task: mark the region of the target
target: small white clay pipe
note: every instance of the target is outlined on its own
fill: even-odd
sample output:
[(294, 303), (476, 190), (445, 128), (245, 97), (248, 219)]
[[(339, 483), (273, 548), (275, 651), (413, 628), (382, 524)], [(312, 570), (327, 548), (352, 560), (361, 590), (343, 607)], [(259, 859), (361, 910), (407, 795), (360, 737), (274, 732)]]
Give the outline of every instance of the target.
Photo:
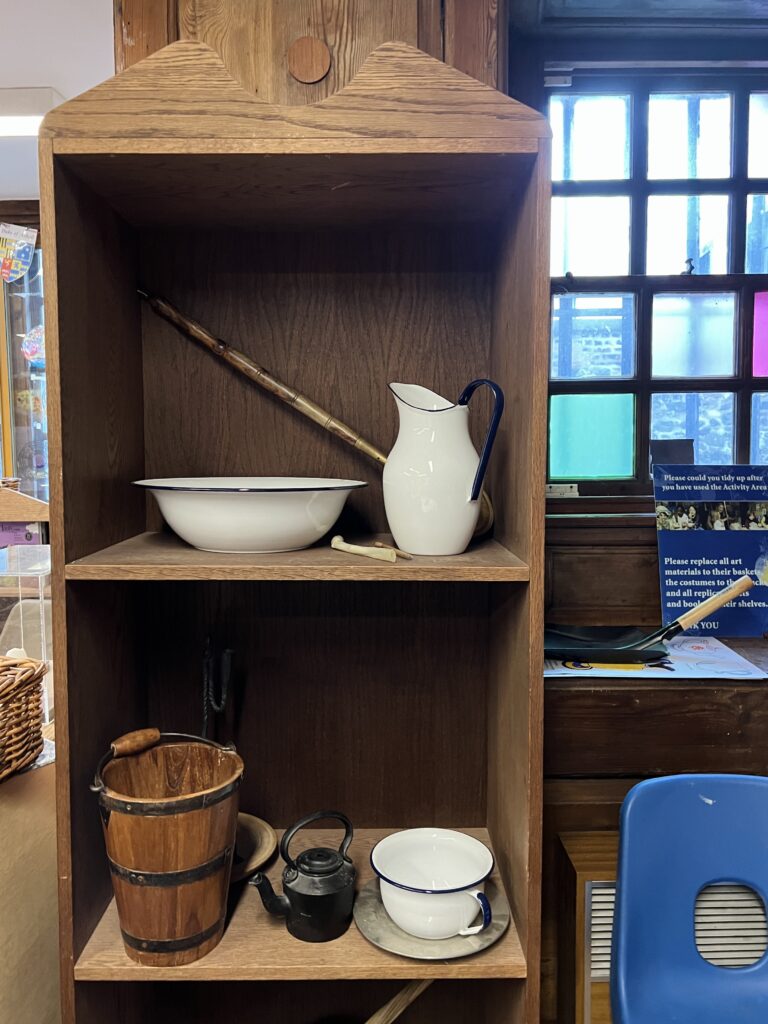
[(333, 549), (349, 553), (391, 563), (396, 562), (397, 556), (394, 549), (381, 549), (376, 547), (356, 545), (345, 542), (342, 536), (337, 535), (332, 538), (331, 545)]
[(374, 543), (374, 547), (394, 551), (397, 557), (407, 560), (412, 560), (413, 556), (409, 553), (402, 550), (392, 545), (387, 544), (377, 539)]

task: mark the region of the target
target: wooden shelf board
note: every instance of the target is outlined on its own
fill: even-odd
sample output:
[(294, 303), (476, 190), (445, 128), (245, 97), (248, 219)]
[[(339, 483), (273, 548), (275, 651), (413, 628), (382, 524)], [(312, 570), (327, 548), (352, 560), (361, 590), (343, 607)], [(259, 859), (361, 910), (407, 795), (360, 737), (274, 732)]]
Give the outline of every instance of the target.
[[(114, 900), (110, 903), (74, 967), (74, 979), (81, 981), (207, 981), (427, 979), (525, 978), (527, 966), (513, 921), (504, 936), (486, 951), (464, 958), (441, 961), (413, 960), (385, 952), (368, 942), (353, 924), (341, 938), (328, 943), (308, 944), (289, 936), (284, 921), (266, 913), (257, 892), (251, 886), (245, 885), (219, 946), (198, 962), (178, 967), (147, 967), (130, 960), (124, 952)], [(358, 829), (351, 850), (361, 886), (372, 876), (369, 858), (371, 848), (391, 829)], [(312, 830), (312, 838), (305, 838), (305, 844), (338, 846), (343, 834), (336, 830)], [(282, 862), (277, 859), (267, 871), (272, 883), (281, 891)], [(486, 829), (461, 829), (489, 845)], [(499, 875), (494, 872), (494, 881), (501, 886)]]
[[(298, 580), (493, 582), (528, 581), (530, 568), (501, 544), (492, 540), (481, 540), (460, 556), (414, 556), (412, 560), (399, 559), (393, 564), (332, 550), (328, 541), (317, 546), (297, 552), (256, 554), (208, 553), (191, 547), (171, 533), (148, 533), (141, 534), (68, 564), (65, 577), (70, 580), (265, 580), (285, 581)], [(381, 535), (356, 542), (370, 543), (376, 538), (392, 544), (391, 536)]]

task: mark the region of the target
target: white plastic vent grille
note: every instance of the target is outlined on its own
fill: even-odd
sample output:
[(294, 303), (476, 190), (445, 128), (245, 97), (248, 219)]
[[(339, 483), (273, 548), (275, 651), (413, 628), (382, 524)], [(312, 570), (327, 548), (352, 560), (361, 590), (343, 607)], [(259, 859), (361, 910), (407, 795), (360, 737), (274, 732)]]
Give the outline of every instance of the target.
[(768, 947), (768, 926), (764, 907), (758, 894), (752, 888), (736, 885), (721, 884), (708, 887), (701, 892), (697, 900), (695, 915), (697, 947), (703, 958), (718, 966), (729, 967), (747, 966), (760, 960)]
[[(764, 908), (758, 894), (748, 887), (723, 884), (708, 887), (698, 895), (695, 913), (695, 931), (697, 947), (703, 958), (718, 966), (735, 968), (755, 963), (763, 956), (768, 948), (768, 925)], [(590, 980), (607, 980), (610, 972), (611, 943), (615, 898), (615, 883), (591, 882), (586, 885), (586, 919), (588, 942), (590, 953)]]

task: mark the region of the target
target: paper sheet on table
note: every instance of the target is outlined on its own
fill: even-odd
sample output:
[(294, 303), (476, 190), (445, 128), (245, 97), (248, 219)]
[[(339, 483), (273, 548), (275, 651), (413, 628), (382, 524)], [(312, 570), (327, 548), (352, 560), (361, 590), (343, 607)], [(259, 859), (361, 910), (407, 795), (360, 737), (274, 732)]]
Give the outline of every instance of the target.
[(768, 678), (766, 673), (714, 638), (692, 636), (676, 637), (665, 644), (669, 652), (668, 658), (653, 664), (594, 664), (578, 661), (562, 661), (547, 659), (544, 664), (544, 677), (564, 677), (590, 674), (589, 678), (615, 678), (670, 679), (674, 678), (759, 680)]

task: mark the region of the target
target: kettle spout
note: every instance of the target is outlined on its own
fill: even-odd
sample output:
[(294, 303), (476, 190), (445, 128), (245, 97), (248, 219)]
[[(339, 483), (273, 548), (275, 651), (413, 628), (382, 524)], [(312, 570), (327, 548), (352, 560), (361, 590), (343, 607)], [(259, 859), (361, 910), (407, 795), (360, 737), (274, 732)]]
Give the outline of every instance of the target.
[(250, 879), (250, 884), (254, 885), (258, 890), (261, 896), (265, 909), (272, 914), (285, 917), (288, 913), (290, 905), (286, 896), (275, 893), (267, 876), (259, 872)]

